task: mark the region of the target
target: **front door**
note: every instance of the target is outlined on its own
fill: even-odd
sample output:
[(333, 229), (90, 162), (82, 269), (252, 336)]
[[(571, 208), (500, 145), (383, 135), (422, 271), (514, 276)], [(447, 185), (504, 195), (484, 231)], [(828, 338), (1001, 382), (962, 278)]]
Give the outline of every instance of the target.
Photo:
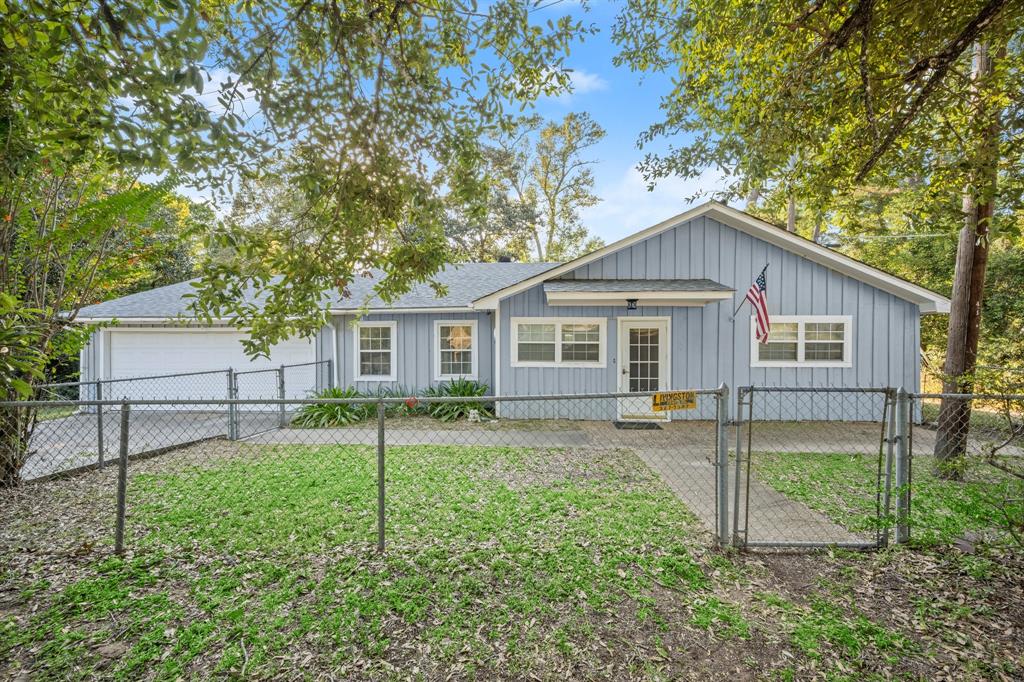
[[(664, 390), (669, 389), (669, 325), (666, 319), (619, 318), (618, 362), (620, 394)], [(618, 419), (625, 421), (668, 421), (669, 412), (652, 412), (651, 407), (652, 400), (650, 396), (634, 397), (625, 396), (618, 399)]]

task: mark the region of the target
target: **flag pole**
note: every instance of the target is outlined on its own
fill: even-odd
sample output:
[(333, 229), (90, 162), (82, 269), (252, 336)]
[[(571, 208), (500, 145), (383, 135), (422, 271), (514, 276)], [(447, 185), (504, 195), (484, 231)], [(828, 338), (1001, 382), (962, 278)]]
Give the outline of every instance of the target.
[[(746, 296), (744, 296), (740, 303), (737, 307), (732, 316), (734, 320), (739, 311), (746, 302)], [(759, 275), (763, 275), (766, 271), (770, 264), (771, 263), (766, 263), (766, 264)]]

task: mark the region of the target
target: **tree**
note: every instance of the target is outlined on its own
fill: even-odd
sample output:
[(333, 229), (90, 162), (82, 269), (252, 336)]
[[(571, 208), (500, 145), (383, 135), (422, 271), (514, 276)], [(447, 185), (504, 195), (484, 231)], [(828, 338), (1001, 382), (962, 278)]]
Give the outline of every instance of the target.
[(493, 262), (503, 258), (521, 261), (529, 261), (530, 251), (529, 241), (532, 236), (531, 226), (538, 220), (536, 208), (518, 201), (496, 188), (489, 188), (488, 192), (482, 193), (479, 207), (452, 206), (446, 217), (444, 228), (452, 258), (455, 262)]
[[(311, 336), (322, 323), (321, 293), (343, 287), (365, 266), (386, 271), (375, 292), (388, 302), (430, 276), (443, 264), (445, 193), (462, 202), (474, 191), (483, 135), (509, 125), (506, 110), (569, 87), (562, 60), (575, 39), (592, 30), (567, 15), (553, 20), (535, 13), (536, 0), (498, 0), (481, 7), (461, 1), (268, 0), (260, 3), (145, 0), (44, 2), (37, 0), (9, 0), (0, 23), (0, 60), (6, 69), (0, 92), (13, 103), (25, 132), (18, 139), (32, 158), (100, 153), (144, 171), (187, 173), (190, 181), (226, 195), (243, 179), (274, 169), (282, 183), (296, 188), (307, 207), (288, 241), (267, 233), (230, 229), (218, 232), (210, 247), (244, 256), (237, 261), (214, 260), (205, 266), (194, 307), (201, 318), (227, 317), (251, 331), (250, 352), (266, 352), (273, 343), (297, 333)], [(239, 294), (253, 289), (267, 301), (263, 310), (252, 309)], [(436, 183), (438, 168), (449, 181), (444, 188)]]
[[(788, 192), (813, 213), (865, 188), (886, 189), (917, 182), (916, 197), (930, 197), (948, 211), (942, 224), (962, 224), (946, 351), (947, 390), (967, 391), (976, 360), (987, 245), (999, 230), (1014, 229), (1004, 218), (1015, 205), (1007, 203), (1001, 214), (995, 210), (999, 174), (1011, 174), (1020, 150), (1021, 35), (1024, 6), (1004, 0), (974, 0), (967, 2), (880, 3), (867, 0), (851, 3), (821, 0), (808, 4), (775, 1), (752, 5), (734, 0), (698, 0), (679, 11), (676, 3), (632, 0), (617, 21), (614, 35), (623, 49), (617, 60), (639, 70), (671, 70), (676, 87), (663, 98), (664, 119), (640, 136), (642, 145), (667, 136), (686, 135), (689, 139), (662, 155), (647, 155), (642, 168), (650, 181), (675, 174), (692, 177), (711, 165), (726, 169), (731, 179), (725, 195), (739, 197), (751, 191)], [(966, 401), (945, 400), (936, 454), (944, 462), (963, 453), (968, 423)], [(962, 207), (949, 208), (961, 195)]]
[(596, 161), (584, 159), (584, 154), (605, 136), (605, 130), (587, 114), (570, 113), (560, 122), (545, 122), (537, 116), (521, 119), (513, 134), (501, 137), (498, 142), (502, 156), (496, 165), (509, 193), (521, 206), (536, 206), (537, 217), (528, 225), (535, 258), (539, 261), (567, 260), (604, 246), (600, 239), (589, 237), (586, 227), (580, 223), (580, 210), (597, 204), (601, 199), (593, 194), (594, 180), (590, 166)]

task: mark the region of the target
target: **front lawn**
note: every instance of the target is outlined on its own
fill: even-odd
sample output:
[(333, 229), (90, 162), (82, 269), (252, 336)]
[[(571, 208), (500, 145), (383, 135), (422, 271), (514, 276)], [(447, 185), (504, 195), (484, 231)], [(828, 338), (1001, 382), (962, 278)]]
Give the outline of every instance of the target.
[[(131, 554), (126, 560), (106, 558), (81, 568), (88, 576), (60, 588), (47, 609), (6, 628), (0, 655), (54, 677), (87, 676), (95, 671), (126, 678), (231, 673), (267, 677), (299, 665), (340, 675), (369, 674), (385, 676), (397, 666), (435, 676), (450, 668), (471, 676), (546, 674), (552, 670), (596, 671), (610, 663), (637, 674), (656, 664), (647, 656), (677, 637), (705, 639), (717, 629), (744, 638), (749, 630), (736, 608), (713, 596), (709, 576), (687, 548), (699, 531), (691, 514), (629, 452), (589, 458), (566, 450), (535, 452), (499, 448), (397, 447), (388, 449), (388, 553), (376, 554), (376, 454), (373, 448), (356, 446), (302, 447), (265, 447), (256, 457), (201, 455), (201, 447), (180, 470), (135, 474), (129, 489)], [(685, 631), (668, 633), (665, 623), (682, 619)], [(667, 605), (655, 602), (656, 589), (674, 595)], [(28, 587), (36, 596), (53, 588), (40, 584)]]
[[(962, 480), (954, 481), (940, 478), (935, 474), (934, 457), (917, 455), (913, 463), (910, 525), (912, 543), (920, 548), (947, 545), (961, 538), (987, 534), (991, 539), (1010, 540), (1005, 532), (1007, 515), (1019, 520), (1024, 512), (1024, 486), (1021, 481), (976, 459), (967, 460)], [(877, 457), (844, 453), (797, 453), (759, 452), (754, 454), (755, 476), (780, 492), (824, 514), (837, 523), (853, 531), (874, 530), (879, 522), (876, 506)], [(881, 518), (881, 523), (890, 526), (895, 522), (891, 515)], [(896, 491), (892, 490), (891, 508), (894, 508)]]
[(131, 465), (127, 554), (121, 559), (109, 555), (115, 474), (109, 469), (28, 486), (0, 500), (0, 633), (0, 677), (49, 679), (133, 679), (320, 677), (344, 679), (577, 679), (920, 678), (954, 670), (961, 677), (1021, 674), (1022, 629), (1009, 626), (1022, 596), (1015, 563), (942, 561), (901, 550), (880, 554), (738, 555), (714, 550), (707, 530), (631, 451), (462, 447), (389, 447), (387, 451), (387, 552), (376, 553), (376, 451), (364, 446), (270, 446), (212, 441)]

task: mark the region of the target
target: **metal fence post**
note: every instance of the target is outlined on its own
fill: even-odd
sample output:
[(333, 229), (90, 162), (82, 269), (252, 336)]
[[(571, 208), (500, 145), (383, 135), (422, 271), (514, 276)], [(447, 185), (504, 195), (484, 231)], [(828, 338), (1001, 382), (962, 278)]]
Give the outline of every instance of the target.
[(909, 433), (911, 414), (911, 405), (910, 396), (902, 386), (897, 390), (896, 407), (896, 450), (895, 473), (896, 503), (896, 521), (895, 542), (900, 544), (908, 542), (910, 537), (909, 517), (910, 509), (910, 463), (911, 454), (910, 450)]
[(888, 419), (888, 424), (886, 424), (884, 474), (883, 500), (881, 513), (884, 522), (879, 540), (880, 546), (885, 547), (889, 544), (890, 530), (889, 515), (892, 508), (892, 503), (891, 499), (893, 483), (893, 473), (895, 454), (897, 411), (897, 403), (895, 393), (890, 387), (886, 393), (886, 407), (884, 411)]
[(745, 393), (743, 387), (738, 387), (737, 392), (735, 427), (736, 435), (736, 447), (733, 506), (732, 533), (731, 544), (736, 547), (740, 546), (739, 533), (740, 500), (741, 496), (741, 477), (743, 457), (742, 438), (744, 397)]
[(716, 482), (718, 513), (718, 538), (720, 546), (725, 546), (729, 544), (729, 507), (728, 503), (729, 463), (728, 431), (729, 415), (728, 403), (729, 387), (723, 382), (718, 389), (717, 401), (717, 453)]
[(326, 359), (327, 367), (326, 388), (329, 390), (334, 388), (334, 364), (332, 358)]
[[(98, 463), (101, 468), (105, 465), (104, 425), (103, 405), (97, 403), (97, 437)], [(102, 380), (96, 380), (96, 401), (103, 401)]]
[(128, 464), (129, 416), (130, 407), (127, 402), (121, 402), (119, 454), (116, 502), (115, 542), (115, 554), (122, 555), (124, 548), (124, 538), (126, 507), (126, 484)]
[(377, 470), (378, 488), (377, 511), (378, 533), (377, 544), (379, 552), (383, 552), (385, 547), (385, 404), (380, 400), (377, 404), (378, 435), (377, 452)]
[[(281, 400), (285, 400), (286, 396), (285, 377), (285, 366), (282, 364), (278, 370), (278, 398)], [(286, 405), (282, 402), (279, 406), (279, 428), (286, 428), (288, 421), (287, 419)]]
[[(228, 408), (228, 432), (227, 436), (229, 440), (237, 440), (237, 425), (236, 418), (237, 406), (233, 403), (229, 403)], [(227, 398), (231, 400), (235, 399), (237, 390), (237, 381), (233, 368), (227, 369)]]

